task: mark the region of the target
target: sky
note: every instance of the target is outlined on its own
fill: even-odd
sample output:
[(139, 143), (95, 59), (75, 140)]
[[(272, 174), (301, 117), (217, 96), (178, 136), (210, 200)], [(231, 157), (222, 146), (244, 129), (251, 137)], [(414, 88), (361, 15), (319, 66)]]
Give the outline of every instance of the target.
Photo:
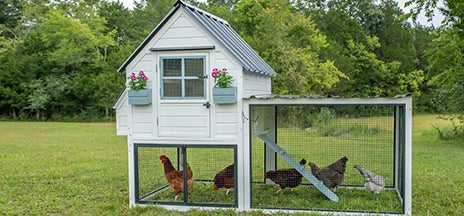
[[(435, 9), (434, 14), (434, 16), (431, 22), (427, 21), (429, 19), (425, 17), (425, 13), (423, 13), (419, 14), (418, 18), (418, 22), (422, 24), (422, 25), (429, 26), (439, 27), (444, 17), (438, 10), (439, 9)], [(397, 0), (398, 4), (403, 10), (404, 13), (408, 13), (410, 11), (411, 7), (411, 6), (406, 8), (404, 7), (404, 3), (408, 0)], [(440, 0), (438, 4), (438, 7), (443, 7), (443, 1)]]
[[(427, 19), (424, 14), (425, 13), (420, 14), (418, 18), (418, 22), (422, 24), (422, 25), (429, 26), (439, 27), (444, 17), (439, 13), (437, 9), (435, 11), (435, 15), (431, 22), (427, 21)], [(410, 9), (410, 7), (406, 8), (404, 8), (404, 3), (408, 0), (396, 0), (398, 1), (398, 5), (402, 8), (405, 13), (408, 13)], [(132, 8), (134, 0), (120, 0), (118, 1), (122, 2), (125, 7)], [(442, 1), (440, 1), (439, 6), (443, 6)], [(118, 0), (114, 0), (112, 1), (116, 1)]]

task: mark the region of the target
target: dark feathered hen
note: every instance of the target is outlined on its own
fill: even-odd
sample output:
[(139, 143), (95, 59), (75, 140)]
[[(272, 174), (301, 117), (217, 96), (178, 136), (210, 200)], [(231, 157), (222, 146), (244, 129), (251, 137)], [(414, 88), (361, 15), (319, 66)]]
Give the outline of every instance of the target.
[[(266, 179), (270, 179), (281, 187), (280, 188), (276, 193), (278, 193), (287, 187), (292, 188), (293, 188), (300, 185), (302, 181), (302, 175), (294, 168), (289, 168), (285, 169), (281, 169), (272, 171), (268, 171), (264, 174)], [(302, 159), (299, 163), (299, 164), (304, 166), (306, 164), (306, 160)]]
[(234, 188), (235, 180), (234, 175), (235, 171), (234, 164), (233, 164), (231, 165), (230, 165), (215, 175), (214, 180), (214, 190), (218, 190), (220, 188), (227, 188), (226, 195), (228, 195), (230, 191), (231, 188)]
[(323, 182), (326, 186), (336, 192), (336, 188), (343, 183), (346, 169), (346, 163), (348, 159), (346, 156), (341, 158), (335, 162), (325, 167), (321, 168), (318, 167), (314, 162), (310, 162), (309, 165), (311, 167), (311, 171), (314, 176), (318, 179)]
[(369, 170), (363, 168), (357, 164), (353, 166), (355, 167), (353, 168), (357, 169), (364, 178), (365, 182), (365, 189), (369, 190), (372, 193), (377, 194), (381, 192), (385, 186), (385, 181), (384, 177), (379, 175), (375, 174)]

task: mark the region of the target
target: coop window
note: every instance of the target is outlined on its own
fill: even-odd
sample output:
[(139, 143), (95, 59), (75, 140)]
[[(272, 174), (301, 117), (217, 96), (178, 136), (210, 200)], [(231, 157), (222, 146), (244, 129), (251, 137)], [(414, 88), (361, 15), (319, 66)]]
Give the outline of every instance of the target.
[(196, 57), (165, 57), (161, 58), (161, 93), (163, 99), (204, 99), (206, 90), (205, 86), (206, 82), (205, 67), (205, 56), (198, 56)]
[[(222, 207), (237, 207), (238, 203), (236, 188), (231, 188), (230, 192), (226, 195), (226, 188), (222, 187), (214, 191), (214, 178), (217, 173), (232, 164), (236, 164), (237, 156), (236, 145), (222, 145), (218, 146), (204, 145), (184, 145), (162, 144), (134, 144), (135, 188), (135, 193), (136, 203), (143, 204), (153, 204), (176, 205), (183, 204)], [(169, 184), (166, 177), (166, 173), (160, 159), (161, 155), (167, 156), (176, 170), (188, 170), (182, 168), (185, 161), (190, 167), (192, 175), (193, 184), (188, 192), (184, 191), (178, 193), (178, 198), (175, 199), (174, 191)], [(234, 176), (237, 175), (236, 165), (233, 170)], [(183, 176), (182, 180), (187, 178), (187, 171)], [(235, 178), (233, 183), (237, 186)]]

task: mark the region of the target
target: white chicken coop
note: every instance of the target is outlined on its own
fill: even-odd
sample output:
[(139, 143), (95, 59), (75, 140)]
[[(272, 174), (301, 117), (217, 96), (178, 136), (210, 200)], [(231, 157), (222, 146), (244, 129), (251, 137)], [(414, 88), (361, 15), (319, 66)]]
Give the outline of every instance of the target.
[[(234, 31), (226, 21), (179, 0), (167, 15), (123, 64), (118, 70), (127, 77), (133, 72), (143, 71), (148, 78), (147, 88), (142, 91), (124, 90), (114, 107), (117, 115), (117, 134), (127, 136), (129, 164), (129, 198), (131, 206), (159, 205), (166, 208), (185, 211), (194, 208), (208, 209), (223, 208), (234, 208), (240, 211), (260, 209), (264, 211), (315, 211), (335, 213), (358, 213), (411, 214), (411, 98), (407, 96), (391, 98), (337, 98), (271, 95), (271, 77), (276, 75), (275, 71)], [(310, 167), (296, 164), (303, 158), (324, 167), (343, 156), (348, 158), (343, 181), (336, 191), (332, 191), (311, 174)], [(302, 176), (300, 186), (285, 189), (277, 193), (279, 187), (264, 175), (266, 171), (294, 167)], [(385, 188), (377, 195), (364, 190), (364, 179), (354, 167), (354, 163), (385, 177)], [(212, 68), (226, 68), (233, 77), (231, 92), (220, 96), (214, 88), (214, 80), (211, 76)], [(227, 196), (225, 187), (214, 190), (214, 178), (218, 172), (235, 163), (231, 191)], [(165, 169), (166, 163), (159, 158), (163, 155), (169, 158), (175, 170)], [(173, 180), (167, 180), (172, 173), (180, 174)], [(190, 188), (189, 181), (194, 182)]]

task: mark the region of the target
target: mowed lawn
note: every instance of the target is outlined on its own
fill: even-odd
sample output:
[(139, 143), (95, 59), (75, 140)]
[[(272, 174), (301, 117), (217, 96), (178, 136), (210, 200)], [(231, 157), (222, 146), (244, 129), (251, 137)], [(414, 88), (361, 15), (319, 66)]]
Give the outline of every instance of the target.
[[(169, 215), (236, 215), (233, 210), (220, 210), (209, 212), (194, 210), (185, 214), (156, 207), (144, 208), (129, 208), (128, 203), (127, 146), (125, 136), (116, 136), (115, 123), (66, 123), (44, 122), (0, 122), (0, 215)], [(420, 115), (413, 118), (413, 215), (464, 215), (464, 140), (441, 141), (431, 126), (447, 126), (449, 122), (437, 119), (435, 115)], [(240, 215), (264, 215), (259, 211), (240, 213)]]

